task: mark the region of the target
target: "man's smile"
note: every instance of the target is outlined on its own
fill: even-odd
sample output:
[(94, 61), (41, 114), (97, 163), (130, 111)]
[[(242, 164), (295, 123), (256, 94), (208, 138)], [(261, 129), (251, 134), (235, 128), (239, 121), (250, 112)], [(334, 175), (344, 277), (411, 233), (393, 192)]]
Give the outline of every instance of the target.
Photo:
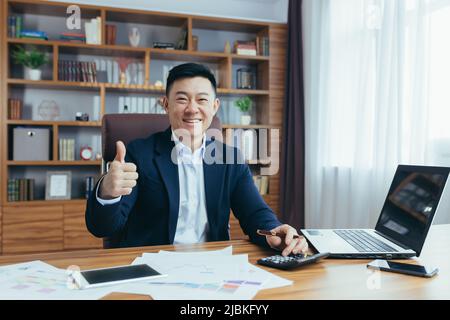
[(183, 119), (183, 123), (184, 122), (192, 124), (199, 123), (203, 120), (199, 119)]

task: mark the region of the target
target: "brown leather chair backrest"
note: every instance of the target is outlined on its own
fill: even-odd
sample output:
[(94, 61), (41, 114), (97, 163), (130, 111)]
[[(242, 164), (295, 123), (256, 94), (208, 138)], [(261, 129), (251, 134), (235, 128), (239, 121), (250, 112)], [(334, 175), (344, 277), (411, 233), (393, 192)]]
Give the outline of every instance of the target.
[[(105, 163), (111, 162), (115, 158), (116, 150), (116, 141), (121, 140), (125, 145), (134, 140), (140, 138), (146, 138), (152, 134), (166, 130), (170, 125), (169, 119), (167, 114), (107, 114), (103, 116), (102, 123), (102, 149), (103, 159)], [(103, 238), (103, 246), (105, 249), (110, 248), (117, 248), (120, 240), (120, 235), (109, 238)], [(222, 130), (219, 118), (215, 116), (211, 124), (210, 128)]]
[[(102, 125), (102, 142), (103, 160), (108, 163), (114, 159), (116, 152), (116, 141), (121, 140), (126, 145), (133, 140), (140, 138), (146, 138), (152, 134), (166, 130), (170, 126), (168, 115), (164, 114), (107, 114), (103, 116)], [(210, 127), (221, 130), (221, 124), (219, 118), (215, 116)]]

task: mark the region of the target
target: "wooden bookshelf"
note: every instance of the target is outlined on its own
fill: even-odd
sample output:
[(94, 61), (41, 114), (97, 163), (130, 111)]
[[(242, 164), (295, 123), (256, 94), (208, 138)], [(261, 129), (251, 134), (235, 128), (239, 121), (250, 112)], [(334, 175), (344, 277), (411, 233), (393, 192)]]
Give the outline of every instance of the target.
[(7, 166), (99, 166), (101, 165), (101, 161), (91, 160), (86, 160), (64, 161), (54, 160), (52, 161), (7, 161)]
[(12, 125), (23, 125), (44, 126), (69, 126), (90, 127), (101, 127), (101, 122), (97, 121), (50, 121), (28, 120), (7, 120), (6, 123)]
[[(47, 201), (43, 200), (9, 202), (7, 196), (7, 182), (10, 177), (32, 178), (34, 173), (38, 176), (49, 170), (70, 170), (81, 177), (94, 172), (100, 175), (101, 161), (58, 161), (58, 139), (73, 136), (81, 141), (94, 133), (100, 133), (101, 121), (76, 121), (71, 114), (75, 105), (83, 105), (95, 96), (100, 100), (100, 112), (98, 120), (105, 114), (113, 112), (121, 97), (158, 97), (165, 94), (165, 87), (154, 85), (156, 80), (163, 80), (163, 67), (189, 61), (203, 63), (218, 71), (218, 96), (230, 106), (234, 100), (248, 95), (256, 102), (255, 111), (256, 115), (251, 125), (244, 125), (222, 121), (224, 131), (256, 129), (278, 129), (281, 133), (284, 98), (286, 59), (287, 27), (283, 24), (201, 16), (80, 4), (84, 22), (99, 15), (102, 19), (101, 28), (102, 44), (71, 43), (58, 39), (56, 30), (65, 31), (66, 9), (69, 3), (27, 0), (6, 0), (1, 2), (0, 15), (1, 30), (0, 71), (0, 142), (0, 253), (37, 252), (101, 247), (101, 242), (88, 233), (84, 224), (84, 213), (86, 201), (79, 191), (72, 200)], [(120, 84), (116, 81), (94, 82), (61, 81), (58, 71), (62, 60), (104, 59), (113, 61), (122, 56), (133, 58), (144, 67), (141, 83)], [(12, 161), (12, 129), (20, 126), (49, 128), (51, 132), (50, 161)], [(8, 99), (27, 95), (40, 99), (47, 94), (51, 100), (63, 97), (65, 107), (61, 107), (62, 116), (56, 121), (34, 120), (35, 103), (26, 117), (19, 120), (8, 119)], [(44, 47), (51, 57), (51, 63), (42, 81), (25, 80), (17, 67), (12, 64), (10, 52), (16, 45)], [(267, 36), (270, 40), (270, 56), (250, 56), (223, 52), (224, 39), (235, 40), (253, 39), (257, 36)], [(8, 15), (21, 15), (28, 30), (35, 26), (27, 25), (29, 19), (49, 34), (49, 40), (14, 38), (8, 35)], [(116, 44), (105, 44), (106, 24), (113, 24), (125, 35), (129, 24), (137, 25), (141, 31), (141, 43), (137, 48), (129, 45), (127, 37), (116, 38)], [(186, 48), (170, 50), (155, 48), (148, 41), (162, 41), (153, 37), (147, 41), (143, 35), (151, 29), (151, 34), (163, 35), (167, 41), (177, 43), (176, 34), (183, 30), (187, 31)], [(236, 84), (236, 72), (237, 68), (249, 68), (257, 72), (257, 89), (237, 89)], [(279, 206), (279, 174), (269, 177), (269, 193), (262, 197), (278, 214)], [(254, 168), (279, 164), (279, 159), (254, 159), (247, 162)], [(236, 220), (232, 218), (232, 237), (240, 239), (243, 235)], [(33, 243), (19, 234), (28, 231), (39, 234)], [(280, 137), (277, 141), (271, 141), (272, 151), (279, 152)], [(194, 35), (199, 37), (199, 47), (195, 51), (192, 39)], [(74, 185), (78, 191), (82, 186)]]

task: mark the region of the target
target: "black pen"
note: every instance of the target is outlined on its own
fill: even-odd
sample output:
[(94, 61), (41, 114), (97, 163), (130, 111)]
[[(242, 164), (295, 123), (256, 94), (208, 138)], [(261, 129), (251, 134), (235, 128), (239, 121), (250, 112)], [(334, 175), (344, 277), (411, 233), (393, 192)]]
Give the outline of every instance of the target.
[[(274, 231), (264, 230), (257, 229), (257, 234), (261, 235), (270, 236), (277, 236), (281, 238), (283, 238), (287, 235), (279, 233), (278, 233)], [(302, 236), (295, 234), (293, 236), (294, 239), (302, 237)]]

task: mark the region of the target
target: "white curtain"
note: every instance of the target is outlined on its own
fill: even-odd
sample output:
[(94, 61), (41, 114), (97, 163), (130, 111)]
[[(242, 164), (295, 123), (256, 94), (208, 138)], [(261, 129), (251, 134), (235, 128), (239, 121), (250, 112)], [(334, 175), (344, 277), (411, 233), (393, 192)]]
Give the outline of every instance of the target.
[[(306, 159), (305, 200), (305, 223), (308, 228), (353, 227), (374, 227), (398, 164), (417, 164), (450, 166), (450, 0), (304, 0), (303, 6), (305, 102)], [(446, 187), (436, 221), (450, 223), (450, 198)]]

